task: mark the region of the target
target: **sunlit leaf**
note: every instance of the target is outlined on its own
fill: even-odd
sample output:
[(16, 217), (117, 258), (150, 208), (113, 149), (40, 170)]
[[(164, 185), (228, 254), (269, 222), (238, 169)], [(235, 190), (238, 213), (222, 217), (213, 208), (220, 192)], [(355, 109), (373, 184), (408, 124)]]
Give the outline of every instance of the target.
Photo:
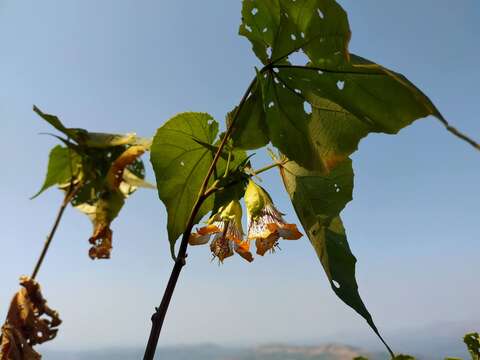
[(34, 198), (50, 187), (56, 185), (61, 185), (68, 184), (77, 180), (81, 173), (82, 169), (82, 161), (80, 156), (73, 150), (57, 145), (50, 151), (47, 174), (44, 183), (41, 188), (33, 197)]
[[(172, 249), (177, 239), (184, 231), (193, 206), (196, 200), (204, 178), (209, 168), (214, 156), (212, 151), (199, 143), (196, 139), (204, 143), (213, 145), (218, 132), (218, 123), (209, 115), (205, 113), (195, 113), (191, 112), (177, 115), (166, 122), (163, 126), (158, 129), (153, 141), (151, 149), (151, 162), (155, 173), (158, 192), (167, 209), (168, 217), (168, 223), (167, 227), (169, 239)], [(214, 199), (210, 198), (203, 205), (197, 215), (197, 222), (212, 208)]]
[[(135, 174), (127, 168), (125, 168), (123, 172), (123, 182), (129, 186), (133, 187), (134, 188), (139, 188), (156, 189), (156, 185), (152, 184), (140, 177)], [(129, 193), (132, 191), (126, 191), (120, 190), (124, 193)], [(120, 187), (121, 189), (122, 184), (121, 182)]]
[(11, 301), (6, 320), (1, 330), (0, 355), (0, 360), (38, 360), (41, 358), (40, 354), (33, 349), (34, 345), (41, 344), (55, 338), (58, 331), (58, 327), (61, 323), (58, 313), (49, 307), (41, 292), (39, 284), (34, 280), (26, 276), (21, 276), (20, 281), (21, 288), (15, 295)]
[(328, 174), (306, 170), (292, 161), (288, 162), (281, 169), (282, 178), (286, 189), (289, 194), (298, 217), (320, 260), (334, 292), (347, 304), (363, 317), (383, 342), (370, 314), (364, 304), (358, 292), (358, 287), (355, 277), (355, 269), (356, 259), (350, 250), (345, 232), (339, 213), (352, 198), (353, 184), (353, 171), (351, 161), (347, 160), (340, 164)]

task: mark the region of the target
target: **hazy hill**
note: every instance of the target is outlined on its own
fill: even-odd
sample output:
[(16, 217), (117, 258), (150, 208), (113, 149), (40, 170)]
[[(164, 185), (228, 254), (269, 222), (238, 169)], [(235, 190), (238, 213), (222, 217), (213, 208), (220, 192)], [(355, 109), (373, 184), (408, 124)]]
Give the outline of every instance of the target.
[[(185, 346), (168, 347), (159, 349), (157, 358), (163, 360), (351, 360), (357, 356), (366, 354), (366, 352), (352, 347), (341, 345), (329, 344), (318, 346), (301, 346), (273, 345), (263, 346), (251, 349), (247, 348), (226, 348), (213, 345)], [(61, 352), (45, 352), (44, 360), (123, 360), (141, 359), (143, 354), (142, 350), (138, 349), (111, 349), (113, 350), (90, 351), (73, 353)], [(386, 359), (386, 356), (372, 355), (370, 359), (375, 360)]]

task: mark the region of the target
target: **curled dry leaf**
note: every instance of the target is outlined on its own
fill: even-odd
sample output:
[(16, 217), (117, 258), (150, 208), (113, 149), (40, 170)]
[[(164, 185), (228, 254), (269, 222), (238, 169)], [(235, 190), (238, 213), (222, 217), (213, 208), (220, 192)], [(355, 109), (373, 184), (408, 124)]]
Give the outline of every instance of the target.
[(109, 185), (112, 189), (117, 190), (122, 182), (125, 168), (132, 163), (143, 154), (146, 150), (145, 146), (137, 145), (128, 148), (113, 162), (108, 172), (107, 177), (107, 181)]
[(84, 203), (75, 207), (88, 215), (94, 225), (93, 234), (88, 241), (93, 245), (88, 252), (91, 259), (106, 259), (110, 258), (112, 246), (112, 231), (110, 227), (111, 222), (115, 219), (122, 207), (125, 199), (138, 187), (125, 181), (125, 173), (130, 174), (130, 178), (135, 175), (130, 172), (127, 167), (136, 161), (148, 148), (143, 145), (134, 145), (125, 150), (114, 160), (110, 166), (106, 176), (105, 187), (97, 201), (93, 204)]
[(34, 280), (26, 276), (21, 276), (20, 281), (21, 289), (16, 293), (11, 302), (5, 323), (2, 327), (0, 347), (0, 360), (36, 360), (41, 359), (41, 355), (34, 350), (33, 346), (53, 339), (56, 335), (61, 321), (57, 312), (48, 307), (40, 289), (40, 285)]

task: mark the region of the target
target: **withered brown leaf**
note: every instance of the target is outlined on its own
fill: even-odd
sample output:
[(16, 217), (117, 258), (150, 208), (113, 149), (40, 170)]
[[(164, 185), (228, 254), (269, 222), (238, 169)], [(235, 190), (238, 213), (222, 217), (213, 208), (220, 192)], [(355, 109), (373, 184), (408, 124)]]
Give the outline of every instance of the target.
[(39, 283), (27, 276), (21, 276), (20, 281), (21, 288), (14, 296), (10, 305), (6, 320), (1, 330), (0, 349), (0, 360), (37, 360), (41, 359), (41, 355), (34, 350), (33, 346), (53, 339), (57, 335), (58, 327), (61, 323), (58, 313), (50, 308), (42, 294)]

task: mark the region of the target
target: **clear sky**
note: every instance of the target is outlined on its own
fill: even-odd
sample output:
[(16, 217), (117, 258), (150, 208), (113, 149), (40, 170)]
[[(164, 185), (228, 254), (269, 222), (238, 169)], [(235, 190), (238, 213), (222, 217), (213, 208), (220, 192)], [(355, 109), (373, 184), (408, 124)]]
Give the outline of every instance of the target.
[[(3, 134), (0, 149), (5, 161), (2, 168), (0, 222), (2, 228), (0, 262), (0, 314), (3, 318), (20, 274), (30, 274), (63, 195), (54, 188), (35, 200), (29, 200), (42, 183), (49, 149), (57, 142), (38, 133), (53, 131), (30, 110), (33, 104), (60, 117), (68, 127), (81, 127), (94, 131), (133, 132), (150, 137), (165, 120), (181, 111), (208, 111), (219, 120), (237, 104), (258, 65), (247, 40), (236, 35), (240, 19), (241, 0), (177, 1), (77, 0), (66, 1), (0, 0), (0, 125)], [(343, 213), (351, 247), (358, 259), (357, 276), (362, 297), (386, 337), (395, 348), (395, 335), (399, 330), (433, 326), (432, 337), (441, 331), (439, 324), (480, 324), (478, 274), (479, 246), (480, 153), (447, 133), (437, 121), (429, 117), (400, 132), (399, 136), (373, 135), (362, 141), (359, 151), (353, 156), (356, 175), (354, 198)], [(160, 344), (212, 342), (223, 344), (246, 344), (269, 341), (284, 342), (310, 342), (332, 337), (340, 342), (375, 341), (364, 321), (334, 295), (307, 238), (281, 245), (283, 250), (248, 264), (237, 257), (220, 266), (210, 262), (208, 247), (192, 249), (168, 314)], [(59, 310), (64, 321), (58, 339), (50, 347), (67, 348), (144, 345), (150, 328), (150, 314), (159, 302), (171, 268), (165, 228), (165, 210), (154, 191), (143, 190), (131, 197), (114, 225), (114, 248), (111, 261), (91, 261), (87, 255), (91, 225), (86, 216), (69, 208), (38, 277), (51, 306)], [(474, 137), (480, 138), (479, 104), (480, 4), (477, 0), (407, 0), (403, 1), (341, 0), (349, 14), (353, 36), (350, 50), (405, 74), (430, 96), (448, 120)], [(297, 221), (275, 172), (263, 177), (265, 185), (289, 220)], [(257, 166), (266, 164), (267, 158), (260, 154), (255, 157)]]

